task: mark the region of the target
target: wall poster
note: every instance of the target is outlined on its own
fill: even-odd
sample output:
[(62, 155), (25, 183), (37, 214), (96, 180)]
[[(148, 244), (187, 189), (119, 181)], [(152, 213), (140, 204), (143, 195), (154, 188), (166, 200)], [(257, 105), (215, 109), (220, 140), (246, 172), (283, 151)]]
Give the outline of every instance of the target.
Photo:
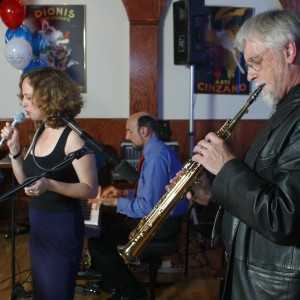
[(24, 23), (28, 26), (32, 33), (32, 45), (34, 57), (41, 60), (50, 66), (53, 66), (66, 72), (80, 87), (82, 93), (87, 93), (86, 80), (86, 74), (85, 23), (85, 5), (26, 5), (26, 17)]
[(243, 55), (236, 50), (233, 46), (234, 38), (236, 33), (245, 20), (252, 16), (254, 12), (254, 8), (219, 7), (207, 6), (207, 18), (205, 32), (205, 53), (206, 57), (205, 62), (195, 65), (195, 84), (194, 93), (217, 94), (249, 94), (250, 90), (250, 84), (247, 80), (247, 73), (245, 68)]

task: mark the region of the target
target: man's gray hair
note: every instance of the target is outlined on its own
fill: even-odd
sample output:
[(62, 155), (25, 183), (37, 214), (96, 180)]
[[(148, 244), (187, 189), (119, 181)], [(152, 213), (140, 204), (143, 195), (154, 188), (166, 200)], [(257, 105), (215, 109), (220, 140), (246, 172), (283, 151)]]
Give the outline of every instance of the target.
[(278, 49), (282, 49), (289, 41), (295, 41), (298, 46), (300, 45), (300, 15), (298, 12), (290, 10), (274, 10), (261, 13), (249, 19), (245, 22), (237, 33), (235, 39), (235, 45), (239, 51), (243, 52), (247, 41), (253, 39), (257, 39), (265, 43), (268, 48)]

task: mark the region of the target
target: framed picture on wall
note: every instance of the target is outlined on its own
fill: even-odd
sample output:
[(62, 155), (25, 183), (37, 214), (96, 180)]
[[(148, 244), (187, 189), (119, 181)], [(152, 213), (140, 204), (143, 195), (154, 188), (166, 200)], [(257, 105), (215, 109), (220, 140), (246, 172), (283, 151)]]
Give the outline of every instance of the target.
[(86, 78), (86, 47), (85, 38), (86, 34), (85, 29), (85, 5), (26, 5), (26, 17), (24, 22), (32, 33), (32, 44), (33, 54), (35, 58), (40, 60), (49, 66), (53, 66), (66, 72), (79, 86), (82, 93), (87, 93)]
[(247, 80), (247, 74), (243, 55), (234, 48), (234, 38), (237, 31), (246, 20), (254, 14), (254, 8), (227, 7), (207, 6), (207, 15), (205, 29), (205, 61), (195, 65), (195, 82), (194, 93), (217, 94), (249, 94), (250, 90), (250, 84)]

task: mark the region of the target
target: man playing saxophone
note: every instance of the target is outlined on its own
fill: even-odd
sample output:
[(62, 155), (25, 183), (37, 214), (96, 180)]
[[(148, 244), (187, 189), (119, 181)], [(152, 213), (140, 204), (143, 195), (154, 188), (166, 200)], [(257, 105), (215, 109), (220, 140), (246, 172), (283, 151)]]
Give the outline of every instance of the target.
[(219, 203), (223, 210), (222, 227), (222, 236), (228, 258), (228, 268), (223, 295), (223, 299), (239, 300), (268, 299), (300, 299), (300, 186), (299, 181), (300, 173), (300, 16), (298, 12), (277, 10), (262, 13), (246, 21), (236, 36), (236, 47), (243, 52), (248, 70), (248, 80), (254, 82), (258, 86), (264, 85), (262, 90), (264, 101), (273, 108), (273, 112), (258, 135), (253, 142), (242, 161), (233, 153), (224, 140), (213, 133), (208, 133), (205, 138), (196, 144), (192, 160), (200, 164), (215, 176), (211, 185), (205, 175), (201, 176), (199, 184), (193, 187), (194, 193), (188, 192), (186, 196), (201, 204), (207, 205), (211, 199)]

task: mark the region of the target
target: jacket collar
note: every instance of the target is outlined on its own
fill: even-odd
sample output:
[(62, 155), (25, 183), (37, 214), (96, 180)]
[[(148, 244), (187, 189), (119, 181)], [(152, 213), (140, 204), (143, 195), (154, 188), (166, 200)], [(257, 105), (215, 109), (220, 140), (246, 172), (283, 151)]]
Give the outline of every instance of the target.
[(250, 168), (254, 168), (255, 161), (258, 154), (263, 148), (268, 140), (270, 135), (272, 131), (283, 123), (290, 115), (295, 109), (299, 108), (300, 104), (300, 83), (290, 90), (288, 94), (284, 98), (277, 106), (275, 112), (266, 123), (265, 123), (260, 132), (253, 142), (250, 149), (246, 154), (245, 161)]

